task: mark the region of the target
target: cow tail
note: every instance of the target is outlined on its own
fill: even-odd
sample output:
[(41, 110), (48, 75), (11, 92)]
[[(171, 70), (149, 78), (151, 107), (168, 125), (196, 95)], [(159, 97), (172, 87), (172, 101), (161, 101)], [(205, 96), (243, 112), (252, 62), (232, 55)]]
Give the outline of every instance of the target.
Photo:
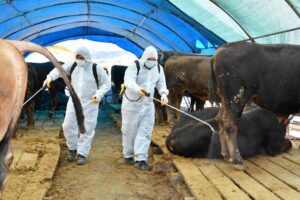
[(214, 102), (218, 102), (217, 91), (217, 85), (215, 76), (213, 67), (214, 59), (215, 58), (212, 58), (210, 64), (209, 76), (208, 81), (208, 100), (212, 103)]
[(67, 86), (70, 92), (74, 105), (77, 121), (78, 126), (81, 133), (85, 133), (86, 132), (84, 124), (84, 119), (83, 110), (80, 101), (71, 84), (68, 78), (66, 73), (61, 66), (61, 65), (53, 55), (45, 48), (39, 45), (30, 42), (22, 41), (16, 41), (8, 40), (11, 44), (17, 48), (21, 53), (27, 52), (28, 51), (37, 52), (43, 55), (49, 59), (57, 69)]

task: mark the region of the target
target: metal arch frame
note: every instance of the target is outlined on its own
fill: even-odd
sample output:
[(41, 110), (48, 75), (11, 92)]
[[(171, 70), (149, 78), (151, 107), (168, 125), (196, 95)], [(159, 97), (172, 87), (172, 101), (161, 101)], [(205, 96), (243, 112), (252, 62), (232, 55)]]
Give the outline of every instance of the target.
[(295, 13), (300, 19), (300, 14), (295, 7), (293, 3), (289, 0), (285, 0), (285, 1)]
[[(147, 31), (161, 39), (161, 41), (162, 41), (171, 46), (174, 50), (178, 49), (175, 44), (170, 41), (171, 40), (165, 39), (161, 36), (163, 35), (157, 34), (156, 34), (150, 30), (145, 28), (141, 28), (146, 31)], [(85, 14), (81, 14), (83, 15), (71, 15), (67, 16), (59, 17), (54, 18), (45, 20), (41, 22), (33, 24), (36, 25), (34, 26), (39, 25), (47, 22), (51, 22), (51, 20), (61, 19), (65, 17), (80, 16), (88, 16)], [(105, 17), (122, 21), (122, 22), (127, 23), (133, 26), (136, 25), (128, 21), (122, 20), (118, 18), (109, 17), (101, 15), (89, 15), (92, 16), (101, 17)], [(28, 26), (26, 27), (25, 27), (7, 35), (3, 38), (6, 38), (12, 36), (12, 35), (24, 30), (29, 29), (32, 27)], [(73, 23), (77, 22), (78, 21), (73, 21)], [(87, 23), (89, 23), (88, 20)], [(132, 34), (131, 32), (130, 34)], [(144, 36), (143, 38), (145, 38)], [(190, 50), (192, 50), (191, 48)]]
[[(12, 3), (12, 1), (8, 2), (10, 1), (7, 1), (7, 4), (9, 4), (11, 8), (12, 7), (19, 15), (20, 16), (21, 16), (26, 20), (29, 25), (39, 33), (41, 31), (39, 30), (35, 27), (34, 27), (29, 19), (25, 16), (23, 12), (19, 11)], [(22, 14), (23, 15), (20, 14), (21, 12)], [(12, 19), (14, 18), (9, 18)]]
[[(67, 23), (69, 24), (65, 24), (54, 27), (48, 28), (43, 30), (43, 32), (49, 31), (50, 30), (55, 29), (61, 26), (65, 26), (75, 24), (77, 23)], [(34, 38), (29, 40), (33, 40), (37, 37), (40, 37), (44, 35), (35, 36), (33, 36), (38, 34), (34, 33), (33, 35), (32, 33), (29, 37), (28, 35), (26, 38), (23, 39), (25, 40), (27, 39), (28, 41), (28, 38), (32, 37)], [(142, 40), (148, 43), (153, 45), (154, 46), (158, 49), (161, 49), (158, 47), (150, 41), (146, 39), (145, 39), (138, 35), (135, 35), (142, 38)], [(80, 26), (75, 26), (71, 28), (74, 28), (84, 27), (86, 26), (78, 25)], [(137, 43), (135, 42), (130, 38), (126, 38), (133, 43)], [(54, 33), (57, 31), (53, 31), (54, 32), (45, 33), (47, 34)], [(90, 25), (88, 28), (94, 28), (94, 27)], [(83, 21), (84, 24), (87, 21)], [(100, 30), (99, 28), (98, 30)], [(121, 34), (120, 36), (122, 36)]]
[[(162, 3), (162, 2), (166, 0), (161, 0), (161, 2), (157, 5), (156, 6), (152, 5), (149, 3), (148, 4), (152, 6), (153, 7), (155, 7), (146, 15), (145, 15), (141, 22), (137, 25), (136, 26), (133, 30), (133, 34), (138, 28), (140, 28), (146, 19), (149, 19), (149, 15), (155, 12), (155, 10), (159, 9), (159, 7)], [(148, 2), (142, 1), (146, 3)]]
[[(160, 41), (162, 42), (155, 42), (155, 40), (149, 38), (153, 38), (151, 37), (147, 38), (140, 34), (136, 34), (138, 33), (134, 34), (139, 37), (144, 41), (146, 41), (150, 44), (158, 48), (158, 49), (162, 49), (158, 46), (169, 46), (171, 50), (172, 49), (175, 50), (175, 49), (163, 40)], [(61, 24), (56, 25), (54, 26), (48, 27), (43, 29), (41, 32), (42, 33), (50, 29), (59, 27), (60, 26), (71, 24), (82, 23), (87, 23), (87, 22), (83, 20), (81, 21), (72, 22)], [(34, 35), (41, 35), (36, 33), (32, 33), (25, 36), (23, 36), (22, 40), (32, 37)], [(122, 30), (127, 32), (128, 35), (128, 31), (131, 31), (120, 27), (119, 30)], [(101, 24), (97, 21), (89, 21), (92, 23), (97, 24)], [(103, 30), (108, 30), (106, 29), (100, 29), (97, 27), (94, 29)], [(108, 32), (114, 33), (117, 34), (117, 32), (107, 31)], [(30, 31), (30, 27), (26, 29), (29, 29)], [(157, 36), (155, 35), (154, 35), (152, 36)], [(85, 26), (87, 26), (86, 24)], [(115, 27), (117, 27), (116, 25)]]
[[(14, 18), (19, 17), (23, 17), (28, 13), (40, 10), (46, 8), (50, 7), (55, 6), (63, 5), (73, 3), (87, 3), (87, 1), (76, 1), (72, 2), (73, 1), (70, 2), (53, 4), (49, 6), (45, 6), (39, 7), (28, 12), (20, 12), (20, 11), (17, 13), (22, 13), (22, 15), (18, 15), (2, 22), (5, 22)], [(194, 50), (193, 46), (180, 35), (175, 31), (159, 21), (153, 18), (147, 18), (156, 22), (162, 26), (167, 29), (175, 35), (177, 35), (178, 38), (182, 40), (182, 42), (186, 44), (191, 50)], [(103, 4), (108, 5), (119, 8), (123, 9), (128, 10), (137, 14), (144, 17), (148, 17), (143, 14), (135, 10), (126, 8), (121, 6), (121, 5), (104, 2), (95, 1), (91, 0), (87, 0), (89, 4), (93, 3), (98, 4)], [(180, 19), (183, 23), (191, 27), (192, 28), (201, 35), (207, 40), (210, 41), (196, 29), (184, 20)], [(175, 17), (177, 17), (177, 16), (159, 8), (157, 8)], [(151, 4), (143, 0), (141, 1), (153, 7), (156, 7)], [(29, 23), (34, 29), (34, 25), (31, 24), (33, 23)], [(73, 16), (71, 15), (66, 15), (66, 17), (69, 16)], [(122, 19), (120, 19), (124, 21), (126, 20)], [(166, 39), (161, 39), (164, 40)]]
[(255, 40), (253, 38), (236, 19), (228, 12), (223, 7), (213, 0), (208, 0), (216, 6), (221, 10), (235, 22), (238, 26), (248, 37), (247, 41), (248, 40), (249, 40), (254, 43), (255, 43)]
[[(187, 46), (191, 49), (193, 49), (192, 48), (189, 43), (185, 40), (176, 32), (166, 26), (159, 21), (158, 21), (154, 19), (150, 19), (156, 22), (161, 25), (161, 26), (165, 28), (175, 35)], [(41, 7), (37, 8), (39, 9), (34, 9), (34, 11), (50, 7), (52, 6), (63, 5), (68, 4), (66, 3), (61, 3), (59, 4), (54, 4), (50, 6), (46, 7), (47, 6)], [(97, 2), (93, 2), (91, 3), (104, 4), (109, 5), (118, 8), (125, 9), (125, 8), (112, 4)], [(127, 22), (133, 24), (132, 22), (126, 21), (122, 18), (114, 18), (119, 20)], [(164, 41), (169, 44), (172, 45), (171, 43), (166, 41), (167, 40), (161, 37), (160, 37), (162, 41)], [(150, 32), (154, 33), (153, 30), (142, 28), (149, 31)], [(139, 15), (143, 16), (145, 15), (140, 15), (142, 14), (134, 11), (133, 12)], [(76, 1), (78, 2), (73, 2), (76, 3), (83, 3), (80, 1)], [(65, 17), (71, 16), (73, 15), (65, 15)], [(110, 17), (108, 18), (112, 18), (114, 17)], [(98, 15), (101, 16), (103, 15)], [(128, 8), (127, 10), (129, 10)], [(131, 9), (130, 11), (132, 11)], [(95, 16), (97, 16), (96, 14)], [(55, 19), (54, 17), (53, 19)], [(46, 19), (45, 21), (47, 21)]]
[[(167, 3), (172, 5), (172, 7), (177, 11), (175, 12), (179, 12), (181, 16), (179, 16), (181, 20), (188, 24), (200, 33), (203, 37), (207, 38), (206, 34), (211, 34), (211, 35), (213, 38), (214, 42), (210, 41), (213, 45), (214, 44), (218, 46), (220, 46), (225, 43), (227, 42), (212, 31), (208, 29), (202, 24), (198, 22), (193, 18), (188, 15), (184, 12), (179, 9), (178, 7), (168, 0), (167, 1)], [(160, 8), (162, 9), (160, 10), (168, 10), (166, 9)], [(174, 13), (177, 17), (179, 15), (175, 13)], [(190, 21), (189, 23), (187, 20), (187, 19)], [(168, 12), (169, 13), (170, 13), (169, 9)], [(172, 10), (171, 13), (173, 13)], [(195, 27), (198, 26), (200, 27)], [(144, 1), (146, 0), (142, 0)], [(204, 30), (204, 34), (203, 32)]]
[[(136, 14), (153, 21), (156, 22), (166, 29), (173, 33), (175, 35), (192, 50), (193, 50), (193, 46), (191, 46), (189, 42), (184, 39), (186, 38), (183, 37), (175, 31), (167, 26), (163, 23), (160, 22), (162, 21), (155, 20), (157, 19), (147, 17), (147, 16), (142, 13), (138, 12), (137, 11), (133, 9), (129, 9), (118, 4), (114, 4), (105, 2), (91, 1), (91, 3), (100, 4), (108, 5), (111, 6), (119, 8), (126, 10), (128, 10)], [(144, 3), (149, 5), (153, 7), (156, 7), (154, 6), (148, 2), (146, 2), (143, 0), (142, 0)], [(190, 24), (182, 20), (181, 21), (185, 24), (193, 28)], [(175, 15), (173, 15), (168, 12), (161, 10), (163, 11), (168, 14), (174, 17), (178, 17)], [(200, 32), (196, 31), (197, 32), (201, 35), (202, 35)], [(152, 11), (156, 9), (154, 8), (152, 8)], [(154, 31), (150, 30), (148, 31), (152, 32)], [(203, 36), (206, 40), (208, 39)], [(124, 21), (126, 20), (121, 19)], [(78, 3), (80, 2), (75, 2)], [(55, 5), (57, 5), (56, 3)], [(158, 9), (160, 10), (162, 9)], [(143, 29), (145, 29), (144, 27)], [(134, 33), (134, 30), (133, 31)]]
[[(54, 29), (58, 27), (63, 26), (74, 24), (77, 24), (75, 23), (71, 22), (73, 23), (69, 23), (61, 25), (60, 25), (45, 29), (42, 30), (42, 32), (45, 32), (49, 30)], [(162, 50), (154, 44), (152, 43), (154, 42), (149, 41), (149, 40), (142, 37), (137, 34), (135, 35), (139, 37), (143, 40), (154, 46), (159, 50)], [(37, 33), (34, 33), (30, 35), (23, 38), (21, 39), (24, 40), (25, 40), (29, 38), (35, 36), (33, 35), (37, 35)], [(126, 38), (130, 41), (134, 43), (137, 43), (135, 42), (130, 38)], [(96, 27), (89, 26), (89, 27), (97, 29)], [(81, 25), (79, 26), (77, 27), (85, 27)], [(85, 23), (87, 22), (85, 21), (81, 21)], [(110, 32), (112, 33), (114, 32), (108, 31), (106, 32)], [(42, 35), (38, 35), (37, 37), (38, 37)], [(75, 27), (77, 26), (73, 27), (73, 28), (77, 28)], [(29, 40), (33, 40), (35, 39), (31, 39)], [(100, 29), (98, 29), (98, 30), (102, 30)], [(126, 31), (125, 29), (124, 31)], [(121, 34), (120, 36), (122, 36)]]
[[(126, 38), (125, 38), (120, 35), (110, 32), (102, 30), (97, 29), (92, 27), (88, 27), (80, 26), (81, 27), (76, 27), (68, 29), (66, 29), (49, 33), (48, 33), (44, 35), (38, 37), (47, 37), (53, 35), (60, 35), (61, 33), (68, 32), (70, 33), (66, 35), (63, 36), (66, 37), (66, 38), (70, 36), (67, 35), (76, 36), (80, 36), (78, 35), (84, 36), (83, 32), (89, 32), (92, 34), (87, 34), (88, 36), (92, 35), (97, 36), (97, 35), (101, 36), (105, 36), (115, 38), (122, 38), (127, 40), (131, 42), (131, 41)], [(98, 31), (103, 32), (102, 34), (96, 33), (93, 32)], [(84, 30), (80, 31), (80, 29), (90, 29), (88, 30)], [(137, 43), (132, 42), (133, 44), (138, 45)], [(54, 41), (51, 40), (52, 44)], [(70, 32), (68, 31), (72, 30), (72, 32)]]

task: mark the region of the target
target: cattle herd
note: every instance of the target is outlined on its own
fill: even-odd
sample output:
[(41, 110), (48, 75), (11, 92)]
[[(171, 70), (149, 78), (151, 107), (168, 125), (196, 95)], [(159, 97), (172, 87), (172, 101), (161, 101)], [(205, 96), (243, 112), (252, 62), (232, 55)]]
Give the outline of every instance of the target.
[[(230, 161), (237, 170), (244, 170), (242, 157), (247, 158), (257, 153), (263, 148), (268, 155), (275, 155), (289, 149), (291, 145), (282, 135), (283, 122), (292, 114), (298, 113), (300, 108), (300, 90), (298, 86), (300, 82), (300, 46), (283, 44), (266, 45), (244, 42), (224, 44), (218, 49), (213, 57), (209, 57), (195, 54), (189, 55), (176, 52), (159, 52), (159, 62), (164, 68), (167, 85), (170, 91), (169, 100), (170, 105), (180, 108), (182, 97), (185, 92), (189, 93), (193, 100), (198, 102), (198, 107), (204, 114), (209, 111), (204, 109), (204, 104), (207, 99), (212, 103), (216, 103), (221, 106), (215, 114), (216, 120), (212, 122), (219, 131), (218, 135), (213, 135), (205, 125), (199, 125), (191, 121), (190, 127), (186, 120), (180, 121), (180, 113), (175, 113), (177, 121), (166, 143), (171, 152), (186, 156), (195, 155), (214, 158), (222, 156), (226, 160)], [(254, 123), (244, 123), (246, 116), (242, 118), (244, 107), (252, 102), (267, 110), (252, 111), (248, 118), (253, 118)], [(174, 117), (172, 110), (168, 108), (167, 122), (174, 125)], [(268, 132), (268, 127), (276, 129)], [(113, 83), (117, 80), (112, 76)], [(191, 141), (190, 137), (198, 139)], [(274, 113), (265, 114), (266, 111)], [(246, 147), (253, 148), (248, 151)], [(203, 116), (200, 111), (199, 117)], [(117, 87), (118, 83), (112, 86)], [(124, 72), (127, 67), (123, 67)]]
[[(263, 151), (267, 154), (273, 156), (291, 148), (291, 142), (285, 138), (286, 126), (285, 121), (290, 114), (298, 113), (300, 108), (300, 77), (300, 45), (265, 45), (243, 42), (222, 45), (218, 49), (213, 57), (175, 52), (159, 52), (159, 62), (164, 68), (168, 88), (170, 92), (168, 97), (170, 105), (180, 108), (182, 97), (188, 93), (197, 108), (193, 115), (208, 122), (218, 131), (214, 133), (206, 126), (178, 113), (174, 113), (171, 109), (156, 104), (156, 118), (159, 123), (165, 122), (174, 126), (166, 141), (166, 145), (169, 151), (175, 154), (188, 157), (223, 158), (231, 162), (236, 169), (243, 170), (243, 158), (248, 158)], [(81, 132), (84, 132), (82, 109), (79, 100), (59, 62), (44, 48), (28, 42), (0, 40), (1, 69), (2, 73), (0, 99), (1, 97), (0, 128), (0, 189), (2, 190), (6, 177), (8, 167), (12, 160), (11, 145), (11, 139), (15, 133), (16, 124), (21, 112), (24, 99), (28, 98), (41, 87), (46, 75), (56, 66), (64, 79), (54, 83), (49, 92), (52, 102), (50, 115), (54, 112), (57, 102), (56, 98), (58, 91), (64, 91), (65, 85), (69, 88), (75, 105), (77, 117)], [(112, 90), (114, 102), (120, 103), (119, 93), (124, 79), (124, 74), (127, 66), (114, 65), (111, 69)], [(52, 62), (42, 64), (28, 63), (26, 64), (21, 54), (26, 51), (36, 51), (46, 56)], [(23, 108), (27, 111), (28, 126), (34, 126), (34, 100)], [(219, 107), (203, 108), (206, 100), (219, 105)], [(195, 107), (192, 103), (191, 110)], [(245, 108), (246, 104), (251, 106)]]

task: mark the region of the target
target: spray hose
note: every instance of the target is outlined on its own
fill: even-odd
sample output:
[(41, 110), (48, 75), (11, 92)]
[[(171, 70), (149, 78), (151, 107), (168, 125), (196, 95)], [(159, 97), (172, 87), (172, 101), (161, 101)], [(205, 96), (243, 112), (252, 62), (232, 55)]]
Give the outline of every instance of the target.
[[(177, 111), (187, 116), (196, 120), (197, 121), (202, 123), (206, 125), (210, 128), (213, 133), (217, 133), (217, 131), (208, 123), (194, 116), (179, 109), (166, 103), (165, 103), (158, 99), (154, 97), (152, 97), (152, 99), (162, 104), (163, 105), (165, 105), (172, 109)], [(147, 97), (151, 98), (150, 95), (151, 94), (145, 91), (143, 91)]]

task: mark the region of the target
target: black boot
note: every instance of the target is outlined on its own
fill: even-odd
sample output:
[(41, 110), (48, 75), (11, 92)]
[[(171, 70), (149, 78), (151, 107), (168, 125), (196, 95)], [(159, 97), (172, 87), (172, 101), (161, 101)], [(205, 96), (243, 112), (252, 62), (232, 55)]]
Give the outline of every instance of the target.
[(151, 167), (144, 161), (136, 161), (135, 166), (135, 167), (140, 169), (143, 170), (150, 171), (151, 169)]
[(77, 164), (80, 165), (84, 165), (86, 162), (86, 157), (79, 154), (78, 153), (78, 157)]
[(77, 155), (77, 150), (70, 150), (70, 148), (68, 152), (67, 159), (70, 163), (71, 162), (75, 160)]
[(135, 163), (134, 159), (131, 157), (129, 158), (124, 158), (124, 160), (125, 164), (132, 165), (136, 164)]

